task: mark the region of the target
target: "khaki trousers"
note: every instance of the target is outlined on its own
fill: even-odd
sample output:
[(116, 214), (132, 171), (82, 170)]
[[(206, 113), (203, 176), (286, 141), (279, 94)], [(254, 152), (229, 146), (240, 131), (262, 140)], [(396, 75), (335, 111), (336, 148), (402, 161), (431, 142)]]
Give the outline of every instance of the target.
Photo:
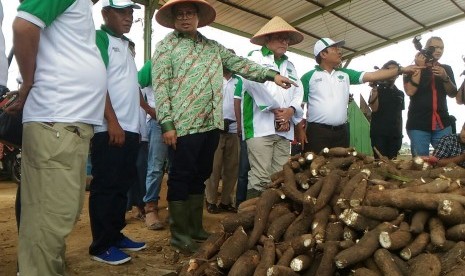
[(276, 172), (282, 170), (283, 166), (288, 160), (290, 153), (290, 141), (281, 136), (275, 134), (270, 136), (250, 138), (246, 140), (247, 144), (249, 162), (251, 168), (248, 175), (248, 190), (253, 189), (262, 192), (271, 181), (270, 176)]
[(89, 148), (89, 141), (93, 134), (93, 127), (87, 124), (79, 123), (57, 123), (51, 124), (35, 122), (24, 123), (23, 130), (22, 155), (21, 212), (18, 255), (20, 275), (31, 276), (65, 275), (65, 239), (71, 231), (80, 214), (84, 200), (86, 173), (86, 164)]
[(212, 171), (210, 178), (205, 181), (206, 187), (205, 193), (207, 202), (214, 204), (217, 204), (217, 194), (220, 178), (222, 179), (222, 183), (221, 204), (230, 205), (233, 200), (234, 194), (233, 192), (237, 181), (238, 176), (239, 154), (239, 137), (234, 133), (221, 133), (218, 146), (215, 152)]

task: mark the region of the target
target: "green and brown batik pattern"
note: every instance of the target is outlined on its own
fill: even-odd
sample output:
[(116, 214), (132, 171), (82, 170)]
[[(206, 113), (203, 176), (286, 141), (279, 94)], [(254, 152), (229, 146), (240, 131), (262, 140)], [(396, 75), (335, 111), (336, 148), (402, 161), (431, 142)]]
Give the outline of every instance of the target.
[(190, 134), (205, 132), (216, 128), (223, 129), (222, 102), (222, 70), (223, 66), (235, 73), (254, 81), (263, 82), (275, 75), (267, 69), (247, 59), (235, 55), (215, 41), (207, 39), (199, 33), (199, 39), (195, 41), (186, 37), (181, 33), (174, 31), (157, 44), (152, 60), (152, 78), (156, 101), (157, 116), (164, 132), (175, 128), (178, 137)]

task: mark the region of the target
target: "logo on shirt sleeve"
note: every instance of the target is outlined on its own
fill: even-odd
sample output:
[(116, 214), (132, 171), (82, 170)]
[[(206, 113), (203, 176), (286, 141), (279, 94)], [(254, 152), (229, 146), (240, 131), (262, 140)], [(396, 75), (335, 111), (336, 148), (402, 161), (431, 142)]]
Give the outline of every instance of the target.
[(120, 49), (117, 47), (112, 47), (112, 50), (115, 52), (120, 52)]

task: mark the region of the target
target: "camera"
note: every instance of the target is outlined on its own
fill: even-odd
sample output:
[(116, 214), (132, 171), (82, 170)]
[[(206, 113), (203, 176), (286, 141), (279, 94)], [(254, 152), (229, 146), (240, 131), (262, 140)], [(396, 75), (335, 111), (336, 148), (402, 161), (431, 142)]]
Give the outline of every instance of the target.
[(419, 35), (414, 37), (412, 42), (413, 42), (415, 49), (419, 51), (425, 58), (426, 59), (426, 63), (430, 63), (434, 60), (434, 56), (433, 55), (435, 51), (435, 47), (434, 46), (430, 46), (424, 49), (420, 41), (421, 40), (421, 36)]
[[(386, 88), (391, 86), (391, 81), (389, 80), (381, 80), (383, 81), (379, 81), (371, 82), (369, 85), (370, 87), (375, 88)], [(377, 66), (374, 66), (375, 71), (381, 69)], [(382, 68), (385, 69), (387, 68)]]

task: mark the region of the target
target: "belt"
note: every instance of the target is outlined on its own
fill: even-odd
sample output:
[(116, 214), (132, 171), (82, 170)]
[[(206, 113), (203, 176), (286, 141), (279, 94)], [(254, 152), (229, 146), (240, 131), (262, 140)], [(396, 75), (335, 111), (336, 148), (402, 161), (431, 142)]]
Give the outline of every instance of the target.
[(309, 124), (312, 124), (316, 126), (328, 129), (333, 130), (335, 131), (344, 129), (346, 126), (346, 124), (344, 124), (336, 126), (329, 125), (320, 123), (313, 122), (309, 122)]

